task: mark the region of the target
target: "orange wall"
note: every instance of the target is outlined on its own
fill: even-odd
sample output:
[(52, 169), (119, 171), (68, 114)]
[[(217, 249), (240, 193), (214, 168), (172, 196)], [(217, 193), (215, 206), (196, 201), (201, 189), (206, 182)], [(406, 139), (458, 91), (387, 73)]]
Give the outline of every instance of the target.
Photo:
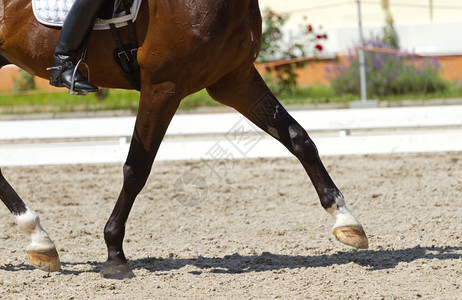
[(1, 77), (0, 84), (0, 90), (11, 90), (13, 85), (14, 80), (19, 70), (18, 68), (14, 66), (9, 65), (0, 69), (0, 79)]
[[(305, 85), (320, 84), (328, 84), (329, 82), (325, 69), (326, 65), (329, 67), (340, 61), (346, 62), (346, 56), (340, 56), (335, 59), (326, 59), (315, 61), (311, 61), (304, 67), (297, 70), (298, 77), (297, 82)], [(462, 81), (462, 54), (457, 56), (439, 56), (438, 59), (441, 66), (441, 71), (443, 78), (449, 81)], [(264, 64), (256, 64), (257, 68), (262, 75), (267, 72)], [(416, 58), (417, 61), (422, 58)]]
[(443, 78), (450, 81), (462, 81), (462, 56), (440, 56), (439, 58), (439, 62), (442, 66), (442, 70)]
[[(13, 65), (9, 65), (0, 69), (0, 91), (13, 91), (13, 83), (19, 71), (19, 68)], [(37, 77), (34, 77), (34, 81), (37, 88), (42, 90), (49, 91), (59, 91), (64, 89), (62, 88), (57, 88), (49, 85), (49, 80)]]

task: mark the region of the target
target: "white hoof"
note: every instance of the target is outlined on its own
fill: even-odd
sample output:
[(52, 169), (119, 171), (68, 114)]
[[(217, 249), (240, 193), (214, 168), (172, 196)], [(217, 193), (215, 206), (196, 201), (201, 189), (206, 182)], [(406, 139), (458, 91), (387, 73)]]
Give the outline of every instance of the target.
[(368, 239), (361, 225), (358, 226), (351, 226), (333, 227), (333, 234), (340, 242), (358, 249), (368, 249)]
[(330, 213), (334, 216), (336, 220), (333, 229), (333, 233), (336, 238), (341, 242), (347, 245), (360, 249), (368, 249), (368, 239), (361, 224), (357, 220), (351, 213), (348, 209), (343, 198), (337, 200), (337, 203), (332, 206), (328, 211)]
[(28, 255), (31, 262), (35, 267), (43, 271), (48, 272), (54, 272), (60, 270), (61, 266), (59, 256), (54, 246), (52, 249), (44, 250), (27, 250)]

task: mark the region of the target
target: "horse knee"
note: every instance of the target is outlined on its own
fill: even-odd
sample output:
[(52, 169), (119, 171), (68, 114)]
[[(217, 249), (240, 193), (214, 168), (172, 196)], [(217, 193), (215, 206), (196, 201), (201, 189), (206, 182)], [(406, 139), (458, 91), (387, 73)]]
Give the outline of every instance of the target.
[(308, 135), (306, 131), (298, 124), (293, 124), (288, 128), (292, 151), (297, 158), (304, 161), (311, 162), (319, 158), (318, 153), (317, 147)]
[(144, 171), (144, 168), (137, 168), (132, 166), (128, 164), (123, 165), (124, 184), (124, 188), (129, 190), (134, 193), (139, 193), (144, 186), (147, 180), (148, 174), (149, 172)]

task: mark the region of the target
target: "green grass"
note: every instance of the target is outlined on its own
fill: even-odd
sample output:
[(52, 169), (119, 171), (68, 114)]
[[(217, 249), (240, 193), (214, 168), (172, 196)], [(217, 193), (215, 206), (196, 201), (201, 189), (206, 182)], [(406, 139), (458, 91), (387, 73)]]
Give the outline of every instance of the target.
[[(46, 92), (34, 91), (27, 93), (6, 94), (0, 95), (0, 113), (4, 114), (27, 113), (39, 113), (44, 112), (48, 113), (71, 112), (111, 110), (128, 110), (134, 113), (137, 111), (139, 99), (139, 92), (135, 91), (118, 90), (113, 89), (109, 90), (104, 90), (101, 95), (93, 93), (83, 96), (70, 95), (66, 91), (49, 93)], [(180, 109), (187, 110), (203, 106), (220, 106), (221, 104), (210, 98), (204, 89), (184, 99), (180, 105)]]
[(121, 109), (135, 111), (137, 110), (139, 94), (136, 92), (120, 90), (111, 90), (107, 97), (102, 98), (107, 91), (101, 93), (104, 95), (92, 93), (86, 96), (77, 96), (68, 94), (67, 91), (50, 93), (37, 91), (29, 93), (19, 93), (15, 95), (0, 95), (0, 109), (3, 114), (10, 113), (18, 113), (63, 112), (86, 111), (109, 110), (117, 110)]
[[(66, 91), (53, 93), (35, 91), (28, 93), (19, 93), (12, 95), (0, 95), (0, 114), (28, 113), (41, 113), (45, 112), (50, 113), (83, 111), (88, 112), (103, 110), (128, 110), (134, 112), (138, 109), (139, 93), (135, 91), (115, 90), (106, 90), (101, 94), (90, 94), (86, 96), (77, 96), (68, 94)], [(336, 95), (332, 89), (328, 86), (299, 86), (289, 95), (283, 95), (277, 96), (284, 105), (299, 104), (343, 103), (359, 99), (359, 95)], [(462, 97), (462, 84), (452, 83), (445, 92), (430, 94), (411, 94), (377, 99), (382, 101), (419, 100), (445, 98), (457, 98)], [(198, 92), (185, 98), (180, 105), (180, 109), (185, 110), (206, 106), (218, 106), (222, 105), (212, 99), (204, 89)]]
[[(343, 103), (361, 99), (360, 95), (348, 94), (337, 95), (330, 86), (320, 85), (316, 85), (314, 86), (299, 86), (289, 95), (281, 95), (279, 98), (283, 104), (309, 104), (332, 103)], [(462, 98), (462, 84), (458, 83), (448, 83), (448, 89), (443, 92), (427, 93), (419, 93), (407, 94), (383, 97), (369, 97), (370, 99), (374, 99), (382, 101), (422, 100), (458, 98)]]

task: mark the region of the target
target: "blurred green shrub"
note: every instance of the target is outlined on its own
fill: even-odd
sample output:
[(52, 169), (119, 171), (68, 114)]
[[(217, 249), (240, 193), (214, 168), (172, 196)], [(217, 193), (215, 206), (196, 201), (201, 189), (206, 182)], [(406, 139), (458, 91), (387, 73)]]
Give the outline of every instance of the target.
[(286, 62), (291, 59), (321, 54), (323, 50), (323, 41), (327, 38), (327, 34), (319, 32), (323, 30), (314, 28), (311, 24), (305, 24), (301, 25), (298, 31), (286, 32), (283, 28), (289, 17), (286, 15), (279, 15), (268, 9), (263, 12), (263, 22), (262, 41), (260, 53), (257, 62), (264, 63), (272, 62), (271, 64), (267, 64), (264, 78), (274, 94), (278, 96), (287, 95), (291, 95), (294, 91), (297, 85), (297, 75), (296, 70), (305, 66), (309, 61)]
[[(367, 92), (370, 97), (381, 97), (408, 94), (423, 94), (440, 92), (444, 92), (448, 87), (448, 83), (439, 75), (440, 65), (436, 58), (418, 58), (414, 55), (410, 55), (390, 52), (381, 52), (365, 51), (367, 87)], [(359, 63), (358, 56), (352, 52), (348, 57), (347, 62), (340, 62), (330, 67), (326, 68), (327, 75), (331, 80), (332, 87), (336, 94), (340, 95), (346, 93), (360, 95), (359, 68)], [(393, 49), (393, 46), (385, 43), (377, 37), (364, 42), (366, 47), (374, 48)]]
[(35, 88), (34, 76), (28, 72), (24, 70), (20, 69), (13, 83), (13, 90), (16, 91), (24, 91), (31, 90)]

